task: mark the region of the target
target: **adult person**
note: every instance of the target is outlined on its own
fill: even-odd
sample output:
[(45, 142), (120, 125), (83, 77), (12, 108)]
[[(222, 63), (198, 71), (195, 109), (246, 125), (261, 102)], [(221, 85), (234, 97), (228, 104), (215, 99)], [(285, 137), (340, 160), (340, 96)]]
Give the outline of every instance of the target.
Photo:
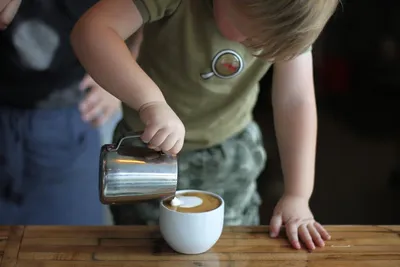
[(0, 75), (0, 159), (0, 224), (53, 224), (76, 225), (99, 225), (105, 223), (105, 210), (98, 198), (98, 165), (100, 141), (98, 127), (104, 124), (119, 108), (121, 102), (96, 84), (76, 59), (70, 45), (69, 38), (70, 32), (74, 24), (83, 12), (96, 2), (95, 0), (55, 0), (51, 1), (37, 0), (26, 1), (2, 0), (0, 4), (0, 57), (1, 70)]

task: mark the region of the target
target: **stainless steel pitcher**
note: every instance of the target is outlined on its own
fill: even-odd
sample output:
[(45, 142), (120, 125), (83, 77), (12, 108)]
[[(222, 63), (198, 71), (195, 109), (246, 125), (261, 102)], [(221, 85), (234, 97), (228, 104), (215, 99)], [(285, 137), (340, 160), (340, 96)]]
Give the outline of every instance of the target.
[(177, 187), (177, 182), (178, 166), (176, 157), (152, 150), (145, 146), (141, 147), (133, 144), (134, 139), (140, 139), (140, 133), (132, 133), (121, 138), (117, 144), (107, 144), (102, 146), (100, 157), (100, 172), (99, 176), (100, 200), (103, 204), (124, 204), (153, 199), (161, 198), (175, 194)]

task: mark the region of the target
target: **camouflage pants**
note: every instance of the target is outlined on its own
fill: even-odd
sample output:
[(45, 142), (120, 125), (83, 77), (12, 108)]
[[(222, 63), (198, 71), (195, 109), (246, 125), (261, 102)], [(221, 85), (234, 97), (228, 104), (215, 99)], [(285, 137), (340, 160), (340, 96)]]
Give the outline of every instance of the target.
[[(261, 200), (257, 190), (257, 179), (264, 167), (266, 162), (266, 153), (262, 141), (262, 134), (257, 124), (252, 121), (244, 131), (236, 135), (219, 145), (207, 149), (201, 150), (184, 152), (179, 155), (179, 159), (178, 189), (195, 189), (213, 192), (220, 195), (224, 200), (226, 205), (225, 210), (225, 225), (259, 225), (259, 208)], [(115, 205), (111, 206), (111, 211), (114, 219), (114, 223), (118, 225), (130, 225), (157, 224), (159, 215), (159, 201), (154, 200), (142, 203), (123, 205)], [(122, 122), (119, 123), (114, 136), (118, 138), (123, 130)]]

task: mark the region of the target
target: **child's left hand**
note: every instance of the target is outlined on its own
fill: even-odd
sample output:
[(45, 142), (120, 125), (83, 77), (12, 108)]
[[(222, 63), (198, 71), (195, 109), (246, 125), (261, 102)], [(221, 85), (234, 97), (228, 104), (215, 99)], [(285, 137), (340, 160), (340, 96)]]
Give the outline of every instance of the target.
[(283, 224), (285, 227), (287, 236), (291, 244), (296, 249), (301, 249), (300, 240), (304, 243), (309, 250), (313, 250), (317, 247), (322, 247), (325, 245), (325, 241), (330, 239), (330, 235), (319, 223), (315, 221), (312, 213), (309, 207), (309, 200), (310, 199), (296, 196), (284, 195), (280, 200), (276, 206), (270, 224), (270, 233), (271, 237), (277, 237)]

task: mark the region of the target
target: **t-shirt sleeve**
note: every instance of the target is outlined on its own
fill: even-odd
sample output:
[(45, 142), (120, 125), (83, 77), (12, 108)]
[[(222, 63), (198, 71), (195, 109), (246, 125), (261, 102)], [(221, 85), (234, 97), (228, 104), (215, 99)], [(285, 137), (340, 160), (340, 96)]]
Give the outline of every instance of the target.
[(176, 11), (182, 0), (132, 0), (135, 4), (143, 19), (143, 23), (150, 23), (171, 15)]

